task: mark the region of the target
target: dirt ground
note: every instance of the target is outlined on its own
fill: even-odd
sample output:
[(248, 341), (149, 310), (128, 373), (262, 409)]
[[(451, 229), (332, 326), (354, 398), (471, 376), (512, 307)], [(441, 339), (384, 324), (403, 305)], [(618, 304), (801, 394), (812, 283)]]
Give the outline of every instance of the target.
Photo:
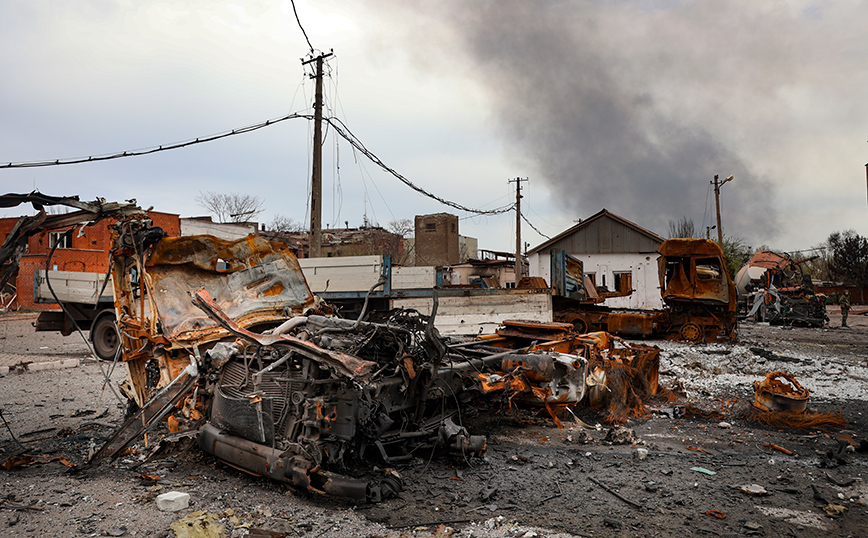
[[(169, 525), (192, 512), (207, 511), (227, 529), (226, 536), (467, 536), (490, 537), (575, 536), (599, 537), (696, 535), (703, 536), (865, 536), (868, 525), (868, 454), (848, 449), (868, 436), (868, 317), (850, 314), (850, 328), (839, 328), (840, 314), (831, 308), (831, 329), (785, 328), (743, 323), (738, 344), (688, 344), (652, 341), (661, 348), (661, 383), (681, 383), (688, 396), (681, 401), (649, 407), (650, 413), (613, 432), (619, 439), (607, 442), (610, 426), (588, 429), (569, 419), (559, 430), (548, 416), (529, 409), (510, 414), (497, 405), (463, 410), (463, 419), (472, 433), (488, 435), (488, 451), (483, 459), (456, 461), (418, 459), (399, 469), (406, 487), (399, 497), (379, 504), (359, 505), (304, 493), (227, 468), (193, 447), (183, 446), (145, 463), (135, 456), (81, 471), (81, 465), (123, 419), (124, 407), (103, 384), (105, 365), (84, 359), (79, 368), (0, 377), (0, 408), (9, 428), (0, 423), (0, 463), (19, 453), (64, 458), (76, 468), (54, 461), (0, 471), (0, 536), (173, 536)], [(753, 383), (774, 370), (787, 370), (812, 392), (809, 410), (843, 413), (849, 424), (845, 429), (769, 429), (743, 417), (753, 399)], [(0, 317), (0, 348), (6, 357), (87, 352), (76, 338), (28, 332), (29, 320), (19, 315)], [(159, 512), (153, 500), (160, 492), (181, 491), (191, 494), (191, 507), (179, 512)], [(683, 418), (687, 405), (724, 414), (713, 418)], [(588, 411), (577, 412), (582, 421), (594, 427), (602, 420)], [(768, 493), (760, 496), (742, 492), (738, 486), (759, 485)], [(115, 384), (124, 378), (123, 370), (109, 374)]]

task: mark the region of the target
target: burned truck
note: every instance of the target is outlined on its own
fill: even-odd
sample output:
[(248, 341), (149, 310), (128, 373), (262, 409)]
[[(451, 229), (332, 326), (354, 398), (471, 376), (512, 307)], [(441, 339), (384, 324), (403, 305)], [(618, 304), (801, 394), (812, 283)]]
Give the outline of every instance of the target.
[[(553, 313), (556, 320), (574, 325), (578, 332), (603, 331), (622, 336), (643, 338), (658, 337), (695, 342), (735, 338), (737, 328), (735, 287), (726, 270), (723, 252), (714, 241), (702, 239), (668, 239), (659, 246), (658, 274), (664, 308), (660, 310), (642, 310), (612, 309), (603, 305), (591, 282), (583, 273), (581, 261), (560, 251), (553, 251), (551, 273), (555, 292)], [(624, 296), (627, 290), (619, 290), (608, 296)]]
[[(133, 403), (130, 417), (94, 455), (90, 464), (123, 456), (146, 434), (163, 439), (196, 438), (201, 449), (233, 467), (307, 491), (375, 502), (400, 492), (403, 483), (394, 468), (415, 458), (448, 457), (465, 462), (486, 450), (486, 437), (472, 434), (464, 425), (468, 412), (484, 401), (498, 403), (508, 411), (518, 404), (536, 405), (558, 422), (563, 409), (588, 400), (605, 410), (613, 423), (646, 413), (636, 395), (656, 393), (659, 349), (648, 347), (635, 348), (604, 335), (576, 335), (570, 325), (521, 323), (503, 327), (495, 336), (460, 341), (441, 337), (436, 329), (437, 293), (429, 317), (414, 310), (397, 310), (380, 322), (367, 321), (365, 305), (357, 319), (336, 318), (327, 304), (311, 293), (294, 255), (282, 245), (254, 235), (232, 242), (209, 236), (168, 237), (135, 207), (113, 208), (98, 200), (87, 204), (81, 215), (64, 219), (58, 226), (86, 225), (111, 216), (112, 247), (110, 269), (122, 352), (114, 360), (123, 364), (129, 374), (121, 389)], [(24, 218), (22, 232), (5, 242), (2, 252), (15, 253), (45, 217)], [(632, 398), (609, 398), (616, 381), (636, 378), (641, 390), (622, 390)], [(45, 199), (36, 203), (62, 204), (75, 199)], [(14, 195), (26, 202), (29, 195)]]
[(124, 390), (141, 408), (99, 451), (94, 459), (117, 456), (164, 417), (171, 431), (196, 433), (201, 449), (234, 467), (306, 490), (375, 502), (401, 490), (400, 478), (393, 472), (375, 474), (372, 463), (388, 469), (417, 457), (439, 454), (463, 461), (483, 453), (487, 441), (464, 428), (462, 413), (491, 391), (504, 393), (509, 402), (532, 403), (544, 408), (557, 420), (557, 411), (584, 398), (589, 357), (606, 355), (592, 352), (596, 342), (555, 327), (556, 337), (527, 340), (509, 336), (460, 342), (440, 337), (434, 325), (437, 308), (436, 293), (430, 317), (411, 310), (396, 310), (386, 321), (366, 322), (364, 307), (358, 319), (339, 319), (309, 289), (291, 251), (255, 235), (232, 243), (209, 236), (165, 237), (145, 220), (131, 219), (115, 224), (112, 272), (123, 359), (130, 375)]

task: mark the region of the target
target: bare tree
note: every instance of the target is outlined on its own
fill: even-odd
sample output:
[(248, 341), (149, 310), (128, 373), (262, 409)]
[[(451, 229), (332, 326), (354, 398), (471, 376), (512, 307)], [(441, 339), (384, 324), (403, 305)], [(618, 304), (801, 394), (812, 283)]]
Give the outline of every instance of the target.
[(682, 217), (677, 221), (669, 220), (669, 238), (692, 238), (696, 237), (694, 222), (686, 217)]
[(303, 224), (294, 220), (293, 218), (277, 214), (279, 215), (275, 215), (268, 227), (269, 231), (291, 233), (304, 233), (308, 231)]
[(413, 235), (415, 228), (414, 222), (409, 219), (396, 219), (398, 220), (393, 220), (388, 223), (386, 229), (391, 232), (404, 238)]
[(195, 200), (199, 205), (210, 212), (216, 217), (218, 222), (246, 222), (252, 220), (263, 211), (264, 207), (263, 201), (258, 197), (245, 194), (233, 193), (226, 194), (209, 191), (204, 193), (200, 191)]

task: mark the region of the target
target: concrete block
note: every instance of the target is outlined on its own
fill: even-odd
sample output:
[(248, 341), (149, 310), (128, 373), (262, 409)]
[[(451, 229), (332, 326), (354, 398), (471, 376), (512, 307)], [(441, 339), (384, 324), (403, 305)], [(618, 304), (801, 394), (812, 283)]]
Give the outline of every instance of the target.
[(173, 491), (161, 494), (156, 497), (156, 502), (157, 506), (161, 511), (174, 512), (185, 509), (189, 506), (190, 496), (188, 493)]
[(76, 357), (75, 359), (66, 359), (62, 360), (27, 364), (27, 372), (33, 372), (49, 370), (54, 370), (78, 367), (80, 362)]

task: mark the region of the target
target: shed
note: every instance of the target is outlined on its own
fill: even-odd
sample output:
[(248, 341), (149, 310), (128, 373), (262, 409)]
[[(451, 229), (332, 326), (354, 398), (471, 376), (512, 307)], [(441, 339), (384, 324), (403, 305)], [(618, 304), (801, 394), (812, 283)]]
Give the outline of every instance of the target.
[(530, 275), (542, 277), (551, 283), (551, 249), (561, 249), (583, 262), (585, 272), (599, 288), (612, 290), (617, 289), (620, 278), (625, 274), (630, 274), (634, 291), (630, 297), (611, 298), (606, 301), (607, 306), (619, 308), (634, 308), (653, 309), (662, 307), (657, 276), (657, 249), (665, 239), (657, 234), (605, 209), (600, 211), (549, 240), (531, 249), (527, 253)]

